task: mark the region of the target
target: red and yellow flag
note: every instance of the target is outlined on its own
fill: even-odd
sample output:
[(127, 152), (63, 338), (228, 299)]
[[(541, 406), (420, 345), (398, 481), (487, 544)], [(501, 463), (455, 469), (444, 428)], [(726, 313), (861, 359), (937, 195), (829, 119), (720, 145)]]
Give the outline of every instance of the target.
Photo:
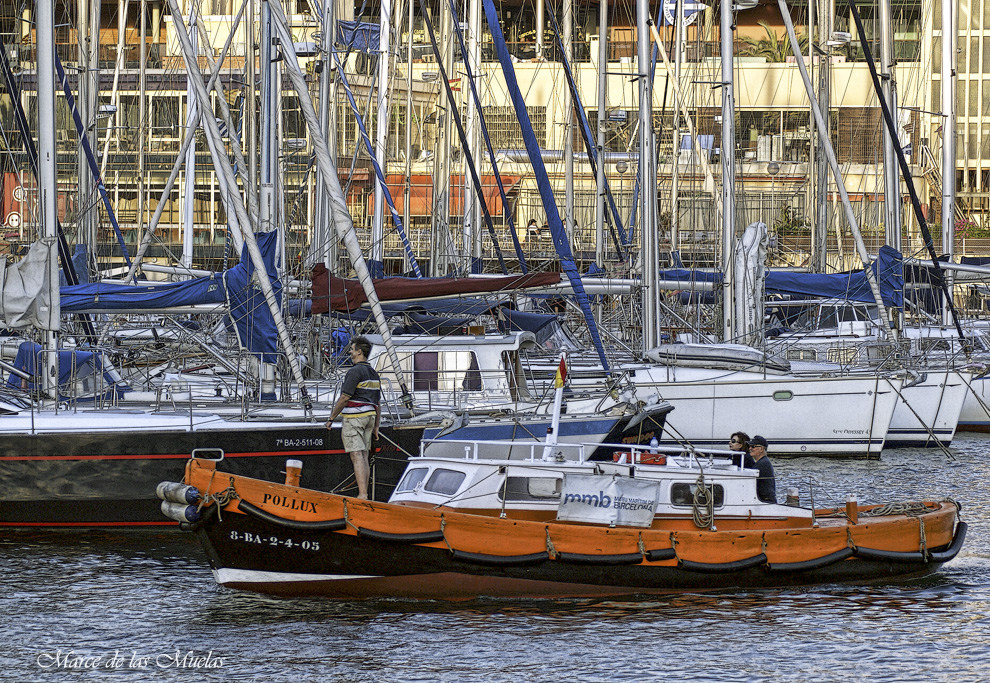
[(561, 356), (558, 368), (556, 372), (554, 384), (555, 388), (562, 388), (566, 382), (567, 374), (566, 357)]

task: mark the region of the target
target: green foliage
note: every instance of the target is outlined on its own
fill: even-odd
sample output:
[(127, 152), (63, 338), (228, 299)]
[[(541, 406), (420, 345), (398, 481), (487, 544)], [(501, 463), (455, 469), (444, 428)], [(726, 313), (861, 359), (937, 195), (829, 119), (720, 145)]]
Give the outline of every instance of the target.
[(783, 206), (773, 224), (772, 229), (779, 235), (803, 235), (810, 234), (810, 224), (804, 216), (800, 216), (795, 213), (792, 207), (788, 206)]
[[(793, 55), (786, 37), (780, 38), (768, 22), (760, 20), (759, 24), (765, 31), (767, 37), (758, 39), (747, 37), (739, 37), (737, 42), (744, 46), (739, 51), (739, 55), (762, 57), (766, 58), (768, 62), (774, 63), (785, 62), (788, 57)], [(809, 43), (807, 35), (803, 32), (797, 34), (798, 44), (803, 54), (806, 53)]]

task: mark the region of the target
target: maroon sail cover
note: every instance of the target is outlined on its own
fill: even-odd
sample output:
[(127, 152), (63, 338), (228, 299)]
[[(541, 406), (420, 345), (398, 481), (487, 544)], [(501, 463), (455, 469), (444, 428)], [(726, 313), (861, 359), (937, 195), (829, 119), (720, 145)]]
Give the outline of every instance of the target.
[[(504, 292), (527, 288), (551, 286), (560, 282), (560, 273), (546, 272), (488, 278), (418, 278), (392, 277), (372, 280), (381, 302), (437, 298), (461, 295), (471, 295)], [(357, 280), (343, 279), (331, 275), (324, 265), (318, 264), (313, 267), (312, 282), (312, 314), (327, 313), (332, 310), (339, 312), (353, 312), (367, 302), (363, 288)]]

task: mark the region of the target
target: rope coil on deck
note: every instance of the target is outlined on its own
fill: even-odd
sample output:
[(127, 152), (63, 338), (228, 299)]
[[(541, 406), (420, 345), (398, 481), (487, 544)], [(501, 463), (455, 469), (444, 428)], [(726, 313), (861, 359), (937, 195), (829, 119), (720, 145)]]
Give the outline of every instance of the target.
[(923, 503), (889, 503), (867, 510), (861, 510), (858, 517), (876, 517), (896, 515), (918, 516), (933, 511), (928, 506)]

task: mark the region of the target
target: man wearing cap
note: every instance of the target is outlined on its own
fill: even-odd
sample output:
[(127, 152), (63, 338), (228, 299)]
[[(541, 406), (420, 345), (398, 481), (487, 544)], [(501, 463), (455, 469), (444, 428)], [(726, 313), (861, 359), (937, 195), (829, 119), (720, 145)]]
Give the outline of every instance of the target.
[(757, 482), (757, 495), (760, 501), (770, 503), (776, 503), (775, 484), (775, 474), (773, 466), (767, 455), (768, 442), (763, 436), (755, 435), (749, 441), (749, 456), (746, 463), (746, 467), (758, 470), (759, 474)]

